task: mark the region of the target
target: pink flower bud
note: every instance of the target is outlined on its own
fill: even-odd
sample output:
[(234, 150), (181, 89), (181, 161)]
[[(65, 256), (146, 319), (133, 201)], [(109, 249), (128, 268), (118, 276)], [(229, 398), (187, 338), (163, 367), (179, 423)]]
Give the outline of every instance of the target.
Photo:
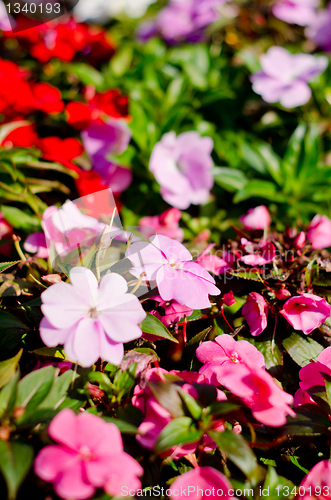
[(249, 326), (251, 334), (254, 336), (261, 334), (265, 329), (267, 325), (268, 306), (264, 298), (259, 294), (255, 292), (251, 292), (248, 296), (245, 304), (243, 307), (242, 312)]
[(291, 295), (290, 291), (284, 288), (280, 288), (282, 289), (275, 291), (275, 295), (277, 299), (282, 300), (286, 299), (290, 297), (291, 297)]
[(249, 210), (246, 215), (241, 216), (239, 220), (243, 224), (245, 229), (252, 230), (263, 230), (270, 225), (271, 221), (270, 215), (268, 209), (263, 205), (256, 207)]
[(42, 278), (42, 280), (50, 284), (59, 283), (62, 281), (60, 275), (56, 274), (51, 274), (49, 275), (44, 275)]
[(225, 305), (229, 306), (233, 305), (236, 301), (233, 294), (233, 291), (231, 291), (223, 295), (223, 301)]

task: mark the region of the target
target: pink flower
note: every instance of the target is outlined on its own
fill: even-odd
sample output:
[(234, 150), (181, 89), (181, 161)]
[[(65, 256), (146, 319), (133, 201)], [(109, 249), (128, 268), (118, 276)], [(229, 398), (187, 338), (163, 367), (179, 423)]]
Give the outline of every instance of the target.
[(124, 352), (123, 343), (128, 342), (141, 337), (142, 333), (138, 324), (144, 319), (146, 315), (137, 297), (132, 294), (127, 293), (127, 283), (123, 277), (115, 273), (106, 274), (101, 280), (100, 285), (91, 270), (81, 267), (73, 267), (69, 273), (71, 284), (61, 282), (53, 285), (41, 294), (43, 304), (41, 308), (45, 316), (42, 320), (40, 326), (40, 334), (43, 341), (48, 347), (53, 347), (59, 344), (64, 344), (65, 351), (70, 360), (76, 361), (83, 366), (90, 366), (100, 358), (104, 359), (113, 364), (119, 365), (122, 360)]
[(150, 298), (158, 303), (157, 308), (150, 312), (155, 316), (167, 327), (171, 325), (176, 324), (181, 318), (188, 317), (192, 314), (193, 310), (184, 305), (178, 304), (175, 300), (169, 301), (165, 301), (159, 296), (155, 296)]
[(321, 47), (324, 51), (329, 52), (331, 51), (331, 33), (330, 29), (331, 17), (331, 4), (329, 1), (327, 8), (318, 11), (311, 19), (311, 21), (305, 31), (305, 35), (317, 45)]
[(173, 494), (170, 496), (171, 500), (178, 500), (178, 498), (183, 498), (182, 491), (186, 493), (190, 500), (205, 500), (208, 498), (213, 497), (222, 498), (226, 500), (233, 497), (228, 493), (233, 491), (232, 486), (227, 478), (219, 471), (209, 466), (202, 466), (191, 470), (178, 476), (171, 486)]
[(147, 239), (156, 234), (161, 234), (169, 237), (181, 242), (184, 238), (184, 233), (183, 229), (179, 227), (178, 223), (181, 217), (181, 211), (176, 208), (171, 208), (157, 216), (147, 216), (142, 218), (139, 222), (139, 226), (144, 237)]
[(129, 485), (133, 489), (137, 489), (141, 486), (138, 477), (143, 474), (143, 469), (130, 455), (124, 452), (121, 435), (116, 425), (111, 423), (107, 423), (97, 416), (86, 412), (76, 415), (71, 409), (63, 409), (50, 423), (48, 431), (51, 438), (59, 444), (47, 446), (41, 450), (35, 460), (34, 467), (36, 475), (46, 482), (54, 482), (54, 488), (57, 495), (64, 499), (81, 500), (91, 498), (95, 492), (96, 488), (103, 488), (111, 495), (115, 496), (121, 494), (121, 487)]
[(229, 307), (236, 303), (236, 299), (234, 297), (232, 289), (231, 291), (223, 295), (223, 303), (227, 306)]
[(271, 103), (278, 102), (286, 108), (291, 108), (303, 105), (308, 102), (311, 96), (311, 90), (308, 83), (325, 70), (328, 64), (328, 59), (323, 56), (317, 58), (309, 54), (292, 54), (282, 47), (273, 46), (260, 58), (262, 71), (254, 74), (251, 77), (254, 92), (261, 95), (264, 100)]
[(47, 259), (49, 255), (49, 251), (47, 247), (46, 240), (44, 232), (39, 232), (35, 233), (29, 234), (24, 243), (24, 249), (30, 253), (34, 253), (37, 258)]
[(265, 329), (267, 325), (268, 306), (265, 300), (261, 295), (256, 292), (251, 292), (248, 296), (245, 304), (242, 309), (242, 313), (246, 320), (249, 326), (252, 336), (256, 336), (262, 333)]
[(315, 386), (325, 386), (325, 374), (327, 377), (331, 377), (331, 347), (328, 347), (321, 352), (317, 358), (317, 362), (313, 361), (308, 364), (301, 369), (299, 373), (300, 381), (300, 388), (302, 391), (306, 391)]
[(186, 209), (192, 204), (199, 204), (204, 203), (208, 200), (210, 191), (214, 184), (214, 180), (211, 171), (213, 167), (213, 161), (210, 155), (213, 149), (213, 140), (209, 137), (202, 137), (196, 132), (186, 132), (176, 137), (175, 132), (170, 132), (162, 136), (162, 140), (155, 145), (152, 153), (149, 166), (157, 181), (161, 187), (161, 194), (164, 200), (172, 206), (181, 209)]
[(267, 264), (271, 262), (276, 255), (276, 251), (275, 247), (272, 242), (267, 242), (262, 240), (258, 243), (254, 243), (249, 241), (245, 238), (241, 238), (241, 243), (245, 251), (248, 255), (243, 256), (239, 259), (247, 265), (254, 266), (258, 266)]
[(317, 214), (312, 220), (308, 228), (307, 238), (311, 241), (313, 249), (322, 249), (327, 248), (331, 246), (331, 220), (327, 216)]
[(289, 406), (293, 401), (293, 397), (281, 389), (274, 381), (271, 375), (263, 369), (255, 365), (253, 360), (246, 358), (245, 363), (229, 364), (227, 372), (222, 374), (222, 385), (232, 392), (235, 395), (243, 399), (246, 405), (251, 408), (253, 416), (260, 422), (268, 426), (277, 427), (286, 424), (286, 415), (296, 416), (294, 412)]
[(288, 23), (292, 24), (296, 24), (301, 26), (305, 26), (309, 25), (314, 18), (316, 14), (316, 9), (320, 4), (319, 0), (280, 0), (273, 6), (272, 11), (274, 16)]
[(316, 404), (316, 403), (313, 398), (309, 395), (307, 391), (303, 391), (302, 389), (299, 389), (295, 392), (294, 397), (294, 402), (293, 404), (295, 408), (307, 404)]
[(116, 165), (114, 162), (108, 159), (108, 155), (115, 155), (123, 153), (126, 149), (131, 139), (131, 133), (127, 123), (123, 120), (113, 119), (109, 119), (105, 122), (101, 121), (95, 121), (90, 125), (88, 129), (81, 131), (82, 138), (85, 149), (92, 161), (92, 168), (101, 176), (103, 180), (111, 189), (115, 193), (119, 193), (126, 189), (130, 184), (132, 180), (132, 175), (130, 169)]
[(264, 230), (269, 226), (271, 222), (271, 218), (268, 209), (263, 205), (253, 208), (248, 210), (247, 214), (242, 216), (239, 218), (240, 222), (244, 225), (244, 229), (251, 230)]
[[(11, 236), (13, 232), (13, 230), (11, 226), (6, 220), (2, 212), (0, 212), (0, 241), (3, 239), (11, 239)], [(11, 249), (11, 243), (9, 243), (4, 245), (0, 246), (0, 254), (6, 256), (10, 255)]]
[(264, 357), (253, 345), (248, 342), (243, 340), (237, 341), (227, 334), (223, 334), (216, 337), (214, 341), (207, 341), (202, 343), (196, 350), (196, 356), (204, 365), (200, 368), (199, 373), (205, 376), (209, 383), (216, 385), (222, 385), (222, 375), (227, 372), (228, 368), (235, 364), (244, 363), (249, 357), (256, 367), (264, 367)]
[[(311, 500), (319, 498), (323, 500), (330, 498), (331, 480), (331, 462), (327, 460), (323, 460), (315, 465), (305, 477), (302, 481), (298, 489), (299, 495), (299, 499), (306, 500)], [(301, 491), (306, 493), (304, 495), (300, 495)]]
[(165, 236), (161, 235), (150, 238), (150, 244), (139, 242), (131, 244), (126, 252), (126, 256), (134, 266), (130, 273), (138, 278), (143, 273), (145, 273), (145, 279), (151, 281), (155, 280), (161, 297), (164, 301), (176, 300), (179, 304), (184, 305), (192, 309), (201, 309), (210, 307), (210, 303), (208, 295), (219, 295), (220, 291), (215, 285), (215, 281), (209, 273), (201, 266), (198, 263), (192, 262), (192, 256), (188, 250), (180, 243)]
[(307, 335), (320, 326), (331, 314), (331, 306), (326, 301), (326, 300), (316, 295), (308, 293), (303, 293), (299, 296), (296, 296), (289, 299), (284, 304), (283, 308), (280, 312), (295, 330), (300, 330)]
[(199, 256), (196, 261), (199, 264), (203, 267), (208, 271), (218, 276), (222, 273), (231, 268), (226, 261), (216, 255), (208, 254), (215, 245), (216, 244), (210, 244)]

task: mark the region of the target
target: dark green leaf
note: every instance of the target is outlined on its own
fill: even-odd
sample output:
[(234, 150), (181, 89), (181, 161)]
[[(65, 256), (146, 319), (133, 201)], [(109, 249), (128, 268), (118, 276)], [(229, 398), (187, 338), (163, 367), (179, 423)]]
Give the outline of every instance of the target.
[(22, 348), (15, 356), (7, 360), (3, 361), (0, 362), (0, 388), (6, 385), (15, 375), (16, 369), (17, 371), (18, 364), (23, 352)]
[(17, 261), (5, 262), (1, 262), (0, 265), (0, 273), (1, 273), (14, 265), (20, 262), (19, 260)]
[(33, 408), (39, 405), (46, 397), (50, 391), (54, 381), (55, 369), (53, 366), (48, 366), (32, 372), (27, 375), (19, 382), (18, 387), (16, 404), (19, 406), (29, 408)]
[(160, 320), (153, 315), (147, 312), (147, 316), (141, 324), (142, 331), (145, 333), (152, 334), (156, 336), (170, 340), (173, 342), (178, 343), (178, 340), (170, 334), (170, 333)]
[(284, 347), (293, 360), (300, 366), (303, 367), (310, 363), (312, 361), (316, 361), (318, 356), (324, 349), (321, 345), (312, 339), (308, 337), (301, 337), (298, 333), (294, 332), (287, 338), (282, 341)]
[(156, 453), (161, 453), (165, 451), (169, 450), (174, 446), (182, 445), (182, 444), (198, 442), (203, 435), (203, 431), (199, 429), (199, 430), (194, 426), (191, 418), (183, 416), (176, 418), (169, 422), (159, 435), (157, 442), (154, 448)]
[(0, 469), (6, 481), (8, 492), (8, 500), (15, 500), (19, 488), (30, 468), (32, 464), (34, 454), (33, 447), (25, 443), (18, 441), (8, 442), (0, 441)]

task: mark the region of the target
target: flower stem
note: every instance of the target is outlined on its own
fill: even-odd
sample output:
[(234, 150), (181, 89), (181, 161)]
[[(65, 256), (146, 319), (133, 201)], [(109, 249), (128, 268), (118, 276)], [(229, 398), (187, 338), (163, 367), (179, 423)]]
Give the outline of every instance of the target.
[(224, 311), (224, 308), (222, 303), (221, 310), (222, 316), (224, 320), (231, 330), (233, 333), (234, 331), (234, 330), (232, 326), (230, 324), (226, 318)]

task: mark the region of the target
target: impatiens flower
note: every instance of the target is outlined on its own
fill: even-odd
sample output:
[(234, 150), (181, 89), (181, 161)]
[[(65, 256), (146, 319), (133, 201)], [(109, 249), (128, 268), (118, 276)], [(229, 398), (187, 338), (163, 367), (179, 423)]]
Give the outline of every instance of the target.
[(208, 254), (215, 245), (216, 244), (210, 244), (198, 257), (196, 261), (200, 265), (213, 274), (218, 275), (218, 276), (223, 273), (231, 267), (228, 264), (224, 259), (213, 254)]
[(309, 363), (301, 369), (299, 373), (300, 381), (300, 388), (302, 391), (306, 391), (315, 386), (325, 386), (325, 374), (327, 378), (331, 377), (331, 347), (328, 347), (321, 352), (317, 358), (317, 360)]
[(35, 257), (40, 258), (47, 259), (49, 255), (49, 251), (47, 247), (45, 235), (43, 232), (39, 232), (35, 233), (29, 234), (24, 243), (24, 248), (27, 252), (35, 254)]
[(115, 273), (106, 274), (101, 280), (100, 285), (91, 270), (81, 267), (73, 267), (69, 274), (71, 284), (62, 282), (54, 284), (41, 294), (42, 304), (41, 309), (45, 316), (40, 325), (40, 334), (43, 341), (48, 347), (53, 347), (59, 344), (64, 344), (64, 349), (70, 360), (78, 362), (81, 366), (91, 366), (100, 358), (118, 366), (122, 360), (124, 352), (123, 343), (128, 342), (141, 337), (142, 332), (138, 324), (142, 322), (146, 315), (138, 299), (135, 295), (127, 293), (127, 283), (123, 277)]
[[(324, 500), (330, 497), (331, 485), (331, 462), (328, 460), (323, 460), (316, 464), (305, 477), (300, 484), (298, 488), (299, 496), (298, 498), (301, 500), (315, 500), (319, 498)], [(304, 495), (300, 494), (304, 491)]]
[(316, 14), (316, 8), (319, 6), (320, 2), (319, 0), (277, 0), (279, 1), (273, 5), (272, 11), (275, 16), (276, 17), (288, 23), (292, 24), (296, 24), (302, 26), (306, 26), (310, 24), (314, 18)]
[(142, 242), (138, 242), (130, 245), (126, 252), (126, 256), (134, 266), (130, 273), (138, 278), (145, 272), (145, 279), (151, 281), (155, 280), (161, 297), (164, 301), (175, 300), (180, 304), (185, 305), (192, 309), (201, 309), (210, 307), (210, 303), (208, 295), (219, 295), (220, 291), (215, 285), (215, 281), (209, 273), (200, 265), (192, 261), (192, 255), (182, 244), (163, 235), (157, 235), (150, 238), (150, 244)]
[(286, 424), (286, 415), (295, 416), (294, 412), (289, 405), (293, 403), (293, 397), (281, 389), (275, 382), (270, 374), (263, 369), (255, 365), (253, 360), (247, 358), (244, 363), (233, 363), (228, 365), (228, 371), (222, 374), (222, 385), (229, 390), (235, 395), (243, 399), (246, 405), (250, 407), (253, 415), (258, 421), (268, 426), (277, 427)]
[[(183, 498), (185, 492), (190, 499), (191, 500), (206, 500), (207, 498), (214, 497), (220, 498), (221, 497), (226, 500), (233, 497), (228, 493), (233, 491), (232, 486), (227, 478), (220, 472), (218, 470), (208, 466), (204, 466), (195, 468), (178, 476), (171, 485), (172, 496), (170, 496), (171, 500), (178, 500), (178, 498)], [(176, 493), (180, 491), (180, 495)]]
[(211, 172), (213, 165), (213, 161), (210, 155), (213, 149), (213, 140), (209, 137), (202, 137), (196, 132), (185, 132), (176, 137), (175, 132), (169, 132), (162, 137), (161, 141), (156, 144), (153, 150), (150, 161), (149, 167), (161, 187), (161, 194), (164, 200), (172, 206), (181, 209), (186, 209), (192, 204), (199, 204), (204, 203), (208, 200), (210, 191), (213, 186), (214, 180)]
[(245, 238), (241, 238), (241, 244), (248, 255), (243, 256), (239, 259), (246, 264), (252, 266), (259, 266), (267, 264), (271, 262), (274, 258), (276, 254), (275, 246), (271, 242), (267, 242), (262, 240), (258, 243), (254, 243), (249, 241)]
[(150, 299), (153, 300), (158, 304), (155, 310), (151, 311), (151, 315), (152, 314), (162, 321), (163, 324), (168, 327), (169, 326), (177, 323), (181, 318), (188, 317), (192, 314), (193, 310), (186, 306), (187, 305), (182, 305), (173, 300), (169, 301), (165, 301), (159, 296), (155, 296)]
[(37, 140), (35, 144), (43, 153), (43, 158), (53, 162), (58, 162), (64, 165), (68, 168), (79, 172), (81, 169), (71, 162), (76, 158), (82, 154), (84, 150), (83, 146), (77, 139), (73, 138), (68, 138), (62, 139), (58, 137), (54, 136), (50, 136)]
[(180, 228), (178, 224), (180, 220), (181, 216), (181, 211), (176, 208), (171, 208), (157, 216), (147, 216), (140, 219), (139, 223), (139, 227), (143, 236), (147, 239), (156, 234), (161, 234), (169, 237), (181, 242), (184, 238), (184, 232), (182, 228)]
[(239, 218), (240, 222), (244, 225), (244, 229), (251, 230), (264, 230), (270, 225), (271, 221), (270, 215), (268, 209), (263, 205), (253, 208), (248, 210), (247, 214), (242, 216)]
[(328, 64), (328, 59), (323, 56), (317, 57), (307, 54), (292, 54), (283, 48), (274, 46), (269, 49), (266, 54), (262, 55), (260, 60), (262, 69), (263, 70), (251, 76), (254, 92), (261, 95), (266, 102), (274, 103), (279, 101), (282, 106), (289, 108), (300, 106), (308, 102), (311, 96), (311, 90), (308, 83), (325, 70)]
[[(11, 226), (7, 221), (4, 216), (2, 212), (0, 212), (0, 241), (3, 239), (11, 239), (11, 236), (13, 232), (13, 228)], [(11, 243), (7, 243), (9, 244), (1, 245), (0, 248), (0, 254), (7, 256), (10, 254), (11, 250)]]
[(231, 291), (223, 295), (223, 303), (227, 306), (229, 307), (236, 303), (236, 299), (234, 297), (232, 289)]
[(308, 228), (307, 237), (310, 240), (312, 248), (318, 250), (330, 247), (331, 245), (331, 220), (327, 216), (317, 214), (312, 220)]
[(331, 305), (329, 305), (325, 299), (316, 295), (308, 293), (303, 293), (299, 296), (296, 296), (289, 299), (284, 304), (283, 308), (280, 312), (295, 330), (300, 330), (307, 335), (317, 328), (329, 318), (331, 313)]
[(223, 334), (216, 337), (214, 341), (207, 341), (202, 343), (196, 350), (196, 356), (204, 365), (200, 368), (199, 373), (205, 376), (210, 383), (216, 385), (222, 385), (222, 375), (227, 372), (228, 369), (231, 364), (245, 363), (248, 357), (256, 367), (264, 367), (264, 357), (253, 345), (248, 342), (243, 340), (237, 342), (231, 335)]
[(92, 162), (92, 167), (102, 178), (106, 185), (110, 186), (114, 193), (121, 192), (127, 188), (131, 182), (132, 178), (131, 171), (127, 168), (116, 165), (114, 162), (108, 159), (108, 155), (114, 155), (123, 153), (127, 147), (131, 137), (131, 132), (124, 120), (109, 119), (105, 122), (101, 121), (92, 122), (90, 126), (81, 133), (84, 146), (86, 151), (90, 157)]
[(267, 325), (268, 306), (265, 300), (261, 295), (256, 292), (251, 292), (248, 296), (245, 304), (242, 309), (242, 313), (246, 320), (249, 326), (252, 336), (256, 336), (262, 333), (265, 329)]
[(331, 52), (331, 33), (330, 29), (331, 19), (331, 2), (329, 2), (327, 8), (319, 11), (312, 17), (311, 21), (305, 31), (305, 35), (317, 45), (327, 52)]
[(84, 500), (92, 497), (97, 488), (103, 488), (109, 494), (113, 496), (120, 495), (122, 486), (129, 486), (133, 489), (138, 489), (141, 484), (138, 478), (143, 474), (143, 469), (130, 455), (124, 452), (121, 434), (116, 425), (112, 423), (107, 423), (99, 417), (86, 412), (76, 415), (71, 409), (63, 409), (51, 422), (48, 429), (49, 435), (57, 444), (47, 446), (41, 450), (35, 460), (34, 467), (35, 474), (43, 480), (49, 482), (53, 482), (56, 494), (63, 499)]

